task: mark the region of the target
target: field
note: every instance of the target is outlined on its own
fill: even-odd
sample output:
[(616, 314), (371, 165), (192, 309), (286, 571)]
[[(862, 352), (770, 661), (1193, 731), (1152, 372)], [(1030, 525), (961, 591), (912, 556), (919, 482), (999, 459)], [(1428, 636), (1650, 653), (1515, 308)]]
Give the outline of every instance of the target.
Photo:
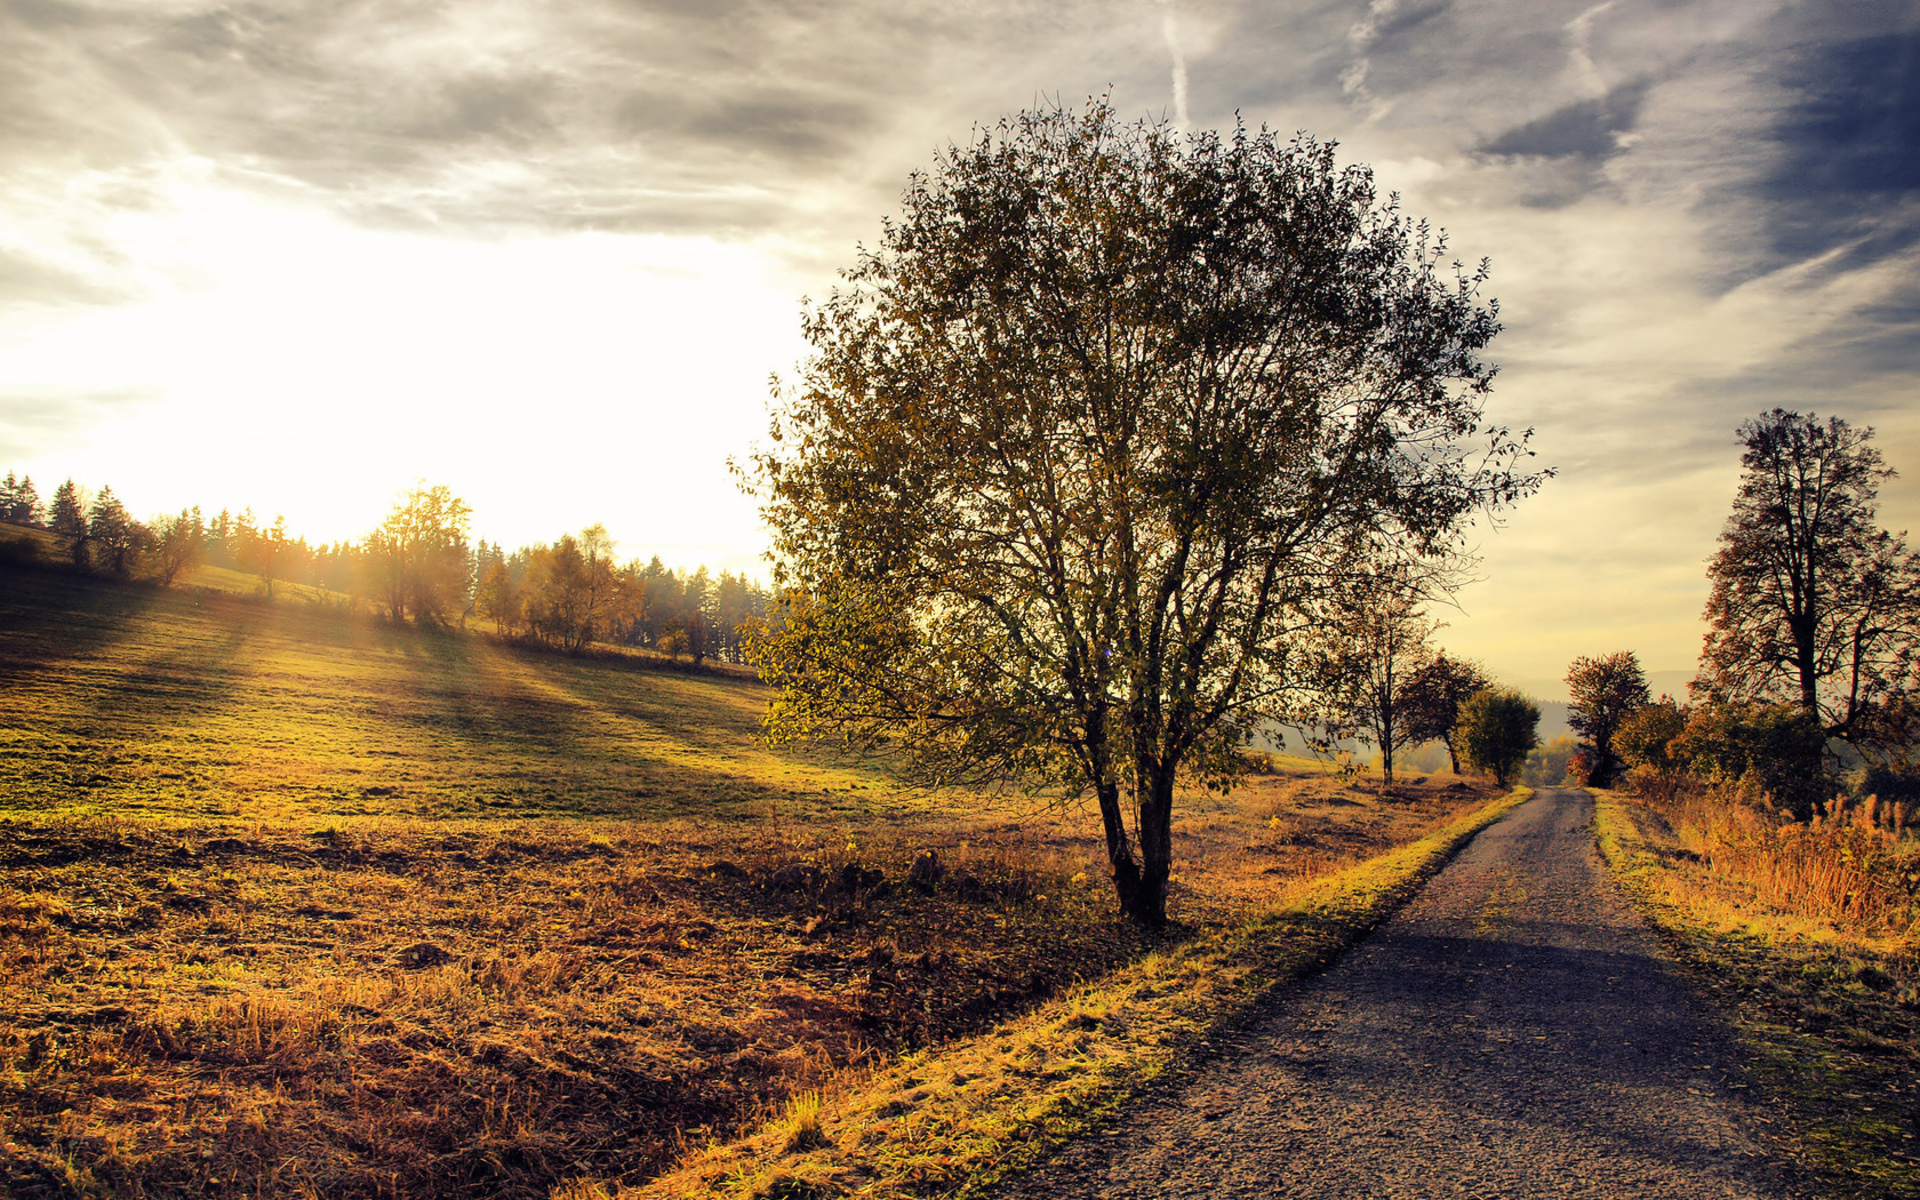
[[(789, 1098), (886, 1065), (906, 1050), (961, 1041), (1075, 986), (1232, 922), (1303, 880), (1409, 842), (1485, 801), (1490, 789), (1442, 779), (1383, 795), (1292, 762), (1228, 795), (1184, 798), (1170, 929), (1149, 935), (1118, 919), (1090, 815), (1038, 800), (902, 788), (880, 765), (768, 750), (754, 736), (766, 693), (740, 672), (669, 670), (656, 660), (533, 654), (474, 636), (401, 631), (322, 604), (259, 601), (206, 588), (154, 589), (0, 566), (0, 1193), (12, 1195), (546, 1195), (569, 1178), (638, 1183), (715, 1142), (785, 1115)], [(938, 878), (908, 879), (921, 852), (938, 855)]]

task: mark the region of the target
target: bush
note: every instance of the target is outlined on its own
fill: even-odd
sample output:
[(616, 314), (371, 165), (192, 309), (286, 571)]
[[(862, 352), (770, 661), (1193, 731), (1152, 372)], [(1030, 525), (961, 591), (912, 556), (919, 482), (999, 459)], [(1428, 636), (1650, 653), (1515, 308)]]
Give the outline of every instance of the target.
[(1572, 735), (1563, 735), (1537, 746), (1527, 754), (1522, 781), (1530, 787), (1547, 787), (1558, 786), (1567, 781), (1568, 769), (1577, 745)]
[(37, 565), (42, 561), (41, 547), (32, 537), (17, 537), (0, 541), (0, 565)]
[(1614, 747), (1628, 767), (1647, 767), (1664, 775), (1674, 772), (1681, 767), (1672, 755), (1671, 742), (1685, 730), (1689, 713), (1678, 707), (1671, 697), (1663, 696), (1659, 701), (1642, 706), (1626, 717), (1614, 735)]
[(1810, 819), (1819, 803), (1833, 790), (1821, 763), (1827, 739), (1815, 715), (1796, 706), (1777, 704), (1714, 704), (1694, 709), (1680, 735), (1669, 743), (1673, 759), (1707, 784), (1736, 786), (1741, 792), (1788, 811), (1799, 821)]
[(1595, 771), (1599, 760), (1591, 747), (1582, 745), (1577, 747), (1569, 757), (1565, 770), (1565, 776), (1567, 781), (1578, 786), (1586, 786), (1593, 782)]

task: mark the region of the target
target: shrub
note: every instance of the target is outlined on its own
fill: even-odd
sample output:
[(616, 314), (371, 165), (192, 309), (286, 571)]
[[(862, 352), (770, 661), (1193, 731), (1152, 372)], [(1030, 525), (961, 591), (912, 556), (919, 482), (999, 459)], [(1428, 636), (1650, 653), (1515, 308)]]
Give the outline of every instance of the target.
[(42, 557), (40, 545), (29, 536), (0, 540), (0, 565), (34, 565), (39, 563)]
[(1677, 706), (1671, 697), (1663, 696), (1660, 700), (1640, 707), (1623, 720), (1614, 737), (1614, 747), (1628, 767), (1647, 767), (1664, 774), (1672, 773), (1681, 767), (1672, 754), (1671, 744), (1685, 729), (1689, 713)]
[(1742, 792), (1783, 809), (1804, 822), (1832, 789), (1821, 764), (1827, 738), (1814, 715), (1796, 706), (1777, 704), (1712, 704), (1694, 710), (1681, 734), (1669, 743), (1673, 758), (1705, 783), (1724, 786), (1737, 785)]

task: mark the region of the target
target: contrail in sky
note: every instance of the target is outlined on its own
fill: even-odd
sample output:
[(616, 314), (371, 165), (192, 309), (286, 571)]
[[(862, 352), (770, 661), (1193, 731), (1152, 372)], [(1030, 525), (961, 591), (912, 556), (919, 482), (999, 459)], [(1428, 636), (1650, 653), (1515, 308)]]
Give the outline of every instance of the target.
[(1591, 29), (1595, 20), (1613, 7), (1615, 0), (1605, 0), (1583, 12), (1566, 25), (1571, 41), (1569, 53), (1570, 62), (1586, 89), (1595, 97), (1603, 96), (1608, 91), (1591, 56)]
[(1186, 64), (1178, 40), (1175, 13), (1170, 2), (1165, 4), (1162, 26), (1163, 36), (1172, 57), (1172, 82), (1173, 98), (1177, 122), (1184, 129), (1190, 127), (1188, 111), (1188, 81)]

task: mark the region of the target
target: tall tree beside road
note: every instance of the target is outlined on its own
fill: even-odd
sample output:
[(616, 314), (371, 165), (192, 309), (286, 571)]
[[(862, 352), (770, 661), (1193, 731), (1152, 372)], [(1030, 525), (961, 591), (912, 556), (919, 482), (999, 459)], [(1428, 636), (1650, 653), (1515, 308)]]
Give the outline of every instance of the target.
[(1604, 656), (1575, 658), (1565, 679), (1570, 692), (1568, 723), (1591, 751), (1591, 768), (1586, 780), (1596, 786), (1608, 786), (1622, 765), (1612, 741), (1625, 719), (1651, 701), (1650, 689), (1636, 655), (1628, 650)]
[(776, 739), (833, 736), (861, 746), (892, 742), (921, 779), (1054, 786), (1096, 798), (1121, 909), (1146, 924), (1165, 920), (1176, 780), (1230, 784), (1254, 728), (1289, 715), (1302, 682), (1287, 647), (1363, 539), (1425, 557), (1457, 552), (1469, 518), (1532, 493), (1541, 476), (1522, 470), (1527, 438), (1487, 424), (1481, 407), (1495, 369), (1481, 357), (1499, 324), (1478, 294), (1485, 275), (1452, 268), (1443, 242), (1378, 199), (1368, 170), (1335, 165), (1331, 146), (1259, 132), (1180, 134), (1161, 124), (1120, 124), (1101, 104), (1023, 113), (949, 151), (907, 187), (903, 213), (804, 323), (814, 354), (774, 412), (774, 443), (745, 469), (774, 533), (785, 620), (755, 641), (753, 654), (776, 691), (767, 726)]
[(1817, 716), (1830, 737), (1855, 740), (1875, 707), (1914, 687), (1915, 658), (1920, 649), (1920, 558), (1876, 522), (1878, 486), (1894, 474), (1871, 444), (1872, 428), (1855, 428), (1844, 420), (1775, 409), (1741, 426), (1743, 477), (1709, 572), (1712, 587), (1705, 614), (1709, 628), (1701, 658), (1700, 690), (1707, 699), (1739, 703), (1794, 702)]

